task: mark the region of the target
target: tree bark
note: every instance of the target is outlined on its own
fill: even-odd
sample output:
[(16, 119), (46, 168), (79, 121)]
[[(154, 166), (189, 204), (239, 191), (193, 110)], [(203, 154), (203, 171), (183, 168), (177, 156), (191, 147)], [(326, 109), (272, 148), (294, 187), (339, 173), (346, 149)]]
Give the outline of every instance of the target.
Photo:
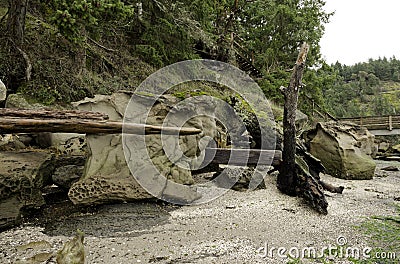
[(297, 195), (296, 188), (298, 185), (298, 178), (296, 172), (296, 163), (295, 159), (296, 149), (296, 129), (295, 122), (299, 90), (302, 84), (301, 81), (304, 69), (305, 63), (309, 48), (308, 44), (304, 43), (302, 46), (292, 73), (289, 85), (288, 87), (281, 88), (285, 101), (284, 106), (283, 129), (284, 138), (283, 149), (283, 161), (277, 181), (278, 189), (284, 193), (293, 196)]
[(8, 2), (10, 3), (10, 4), (7, 23), (7, 28), (8, 36), (11, 38), (15, 45), (20, 46), (22, 45), (24, 37), (25, 29), (25, 20), (27, 9), (28, 4), (28, 0), (12, 0)]

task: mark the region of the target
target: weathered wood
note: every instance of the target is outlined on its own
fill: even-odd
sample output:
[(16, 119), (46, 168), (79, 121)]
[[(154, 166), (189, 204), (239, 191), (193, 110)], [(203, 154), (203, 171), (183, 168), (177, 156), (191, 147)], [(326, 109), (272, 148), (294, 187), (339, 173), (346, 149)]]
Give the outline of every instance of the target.
[(212, 163), (221, 164), (227, 164), (240, 166), (255, 165), (257, 164), (262, 165), (280, 165), (282, 158), (282, 152), (277, 150), (271, 150), (249, 149), (235, 149), (213, 148), (206, 148), (204, 164)]
[(2, 108), (0, 108), (0, 118), (4, 117), (6, 118), (10, 117), (14, 118), (15, 117), (31, 119), (76, 119), (99, 120), (107, 120), (109, 119), (108, 115), (103, 113), (79, 110), (52, 110), (42, 109), (38, 110), (26, 109)]
[(292, 73), (292, 74), (288, 88), (284, 87), (281, 89), (283, 93), (285, 101), (284, 106), (283, 129), (283, 136), (284, 140), (283, 149), (283, 160), (277, 180), (278, 188), (284, 193), (294, 196), (297, 194), (296, 189), (297, 181), (295, 156), (296, 150), (296, 129), (295, 122), (299, 90), (302, 84), (301, 81), (309, 48), (308, 44), (304, 43), (302, 46)]
[(400, 129), (400, 115), (387, 115), (383, 116), (373, 116), (361, 117), (343, 118), (339, 119), (342, 121), (349, 122), (365, 127), (369, 130), (371, 131), (376, 130), (385, 130), (390, 131), (396, 129)]
[(166, 134), (193, 135), (201, 133), (201, 130), (193, 128), (186, 128), (164, 127), (140, 124), (130, 124), (121, 122), (103, 121), (98, 121), (79, 119), (47, 119), (43, 120), (33, 119), (9, 118), (0, 118), (0, 133), (17, 133), (40, 132), (53, 132), (76, 133), (99, 134), (97, 133), (112, 134), (124, 133), (131, 134), (158, 134), (162, 133)]

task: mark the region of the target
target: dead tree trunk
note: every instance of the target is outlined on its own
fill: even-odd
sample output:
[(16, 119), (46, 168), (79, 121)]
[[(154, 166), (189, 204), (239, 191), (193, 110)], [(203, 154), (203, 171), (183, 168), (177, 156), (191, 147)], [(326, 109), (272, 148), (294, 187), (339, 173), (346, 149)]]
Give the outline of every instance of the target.
[[(279, 190), (288, 195), (303, 197), (312, 208), (323, 214), (327, 214), (327, 209), (328, 205), (323, 192), (324, 188), (332, 192), (342, 193), (344, 187), (335, 187), (320, 180), (319, 173), (325, 171), (321, 163), (316, 159), (297, 143), (295, 122), (299, 89), (301, 88), (301, 81), (304, 69), (306, 59), (309, 47), (305, 42), (300, 51), (298, 58), (294, 67), (289, 86), (281, 89), (285, 97), (283, 127), (284, 133), (283, 162), (279, 169), (279, 175), (277, 181)], [(300, 152), (296, 154), (296, 147), (299, 147)]]
[(9, 1), (10, 5), (9, 10), (7, 24), (7, 28), (8, 36), (12, 39), (15, 44), (16, 45), (20, 47), (23, 42), (25, 29), (25, 19), (27, 10), (28, 0), (13, 0)]
[[(25, 80), (30, 82), (32, 71), (32, 64), (28, 54), (24, 50), (23, 45), (25, 33), (25, 21), (27, 12), (28, 4), (28, 0), (9, 0), (9, 8), (8, 12), (6, 30), (7, 30), (8, 44), (11, 48), (11, 61), (8, 63), (12, 64), (12, 68), (19, 69), (18, 64), (20, 64), (18, 57), (22, 55), (26, 65), (25, 70)], [(14, 76), (8, 76), (12, 79), (15, 78), (20, 79), (20, 77)], [(13, 80), (11, 82), (15, 83), (17, 87), (18, 85), (17, 81)]]
[(294, 196), (296, 195), (296, 188), (298, 185), (298, 179), (296, 173), (296, 163), (295, 159), (296, 149), (296, 129), (295, 122), (298, 99), (298, 94), (302, 84), (301, 81), (304, 69), (306, 59), (309, 48), (308, 44), (304, 43), (302, 46), (292, 73), (289, 85), (290, 86), (281, 88), (285, 101), (284, 106), (283, 129), (284, 136), (283, 153), (283, 161), (277, 181), (279, 190), (286, 194)]

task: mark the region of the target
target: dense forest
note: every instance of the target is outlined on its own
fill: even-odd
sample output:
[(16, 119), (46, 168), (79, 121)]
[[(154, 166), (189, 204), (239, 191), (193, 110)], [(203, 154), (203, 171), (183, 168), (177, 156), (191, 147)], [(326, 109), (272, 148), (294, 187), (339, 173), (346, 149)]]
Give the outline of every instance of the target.
[[(189, 1), (151, 0), (147, 1), (131, 0), (15, 0), (1, 0), (0, 5), (0, 79), (7, 85), (10, 94), (18, 92), (46, 105), (66, 103), (99, 93), (108, 94), (118, 90), (133, 90), (151, 73), (164, 66), (187, 59), (211, 58), (231, 63), (240, 66), (238, 59), (246, 60), (258, 70), (255, 78), (269, 99), (278, 104), (282, 103), (283, 98), (279, 86), (287, 86), (300, 44), (306, 41), (310, 46), (303, 86), (300, 96), (300, 108), (308, 114), (315, 103), (336, 116), (394, 113), (399, 110), (397, 86), (400, 76), (399, 62), (396, 58), (375, 60), (350, 66), (339, 64), (327, 65), (321, 57), (319, 43), (324, 31), (324, 26), (333, 14), (324, 12), (325, 1), (321, 0), (193, 0)], [(242, 53), (240, 59), (236, 53)]]
[(370, 59), (368, 62), (360, 63), (350, 66), (343, 65), (338, 62), (331, 67), (332, 72), (332, 76), (335, 76), (335, 82), (323, 89), (325, 100), (327, 107), (332, 114), (338, 117), (367, 116), (398, 114), (400, 113), (400, 61), (394, 57), (389, 59), (388, 58)]

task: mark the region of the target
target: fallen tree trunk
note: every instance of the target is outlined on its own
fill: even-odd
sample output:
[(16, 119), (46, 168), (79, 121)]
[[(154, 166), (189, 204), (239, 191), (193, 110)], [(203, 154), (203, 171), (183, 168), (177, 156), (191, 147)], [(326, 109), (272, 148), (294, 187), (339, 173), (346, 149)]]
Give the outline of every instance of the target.
[(11, 118), (15, 117), (19, 118), (36, 119), (77, 119), (98, 120), (107, 120), (109, 119), (108, 115), (103, 113), (78, 110), (52, 110), (42, 109), (38, 110), (26, 109), (2, 108), (0, 110), (0, 118), (4, 117), (7, 118), (11, 117)]
[(141, 124), (140, 124), (106, 121), (98, 121), (79, 119), (46, 119), (42, 120), (36, 119), (12, 118), (0, 118), (0, 133), (18, 133), (41, 132), (53, 132), (97, 134), (101, 133), (108, 134), (116, 134), (121, 133), (146, 135), (144, 134), (161, 134), (161, 133), (173, 135), (193, 135), (201, 133), (201, 130), (193, 128), (187, 128), (165, 127)]

